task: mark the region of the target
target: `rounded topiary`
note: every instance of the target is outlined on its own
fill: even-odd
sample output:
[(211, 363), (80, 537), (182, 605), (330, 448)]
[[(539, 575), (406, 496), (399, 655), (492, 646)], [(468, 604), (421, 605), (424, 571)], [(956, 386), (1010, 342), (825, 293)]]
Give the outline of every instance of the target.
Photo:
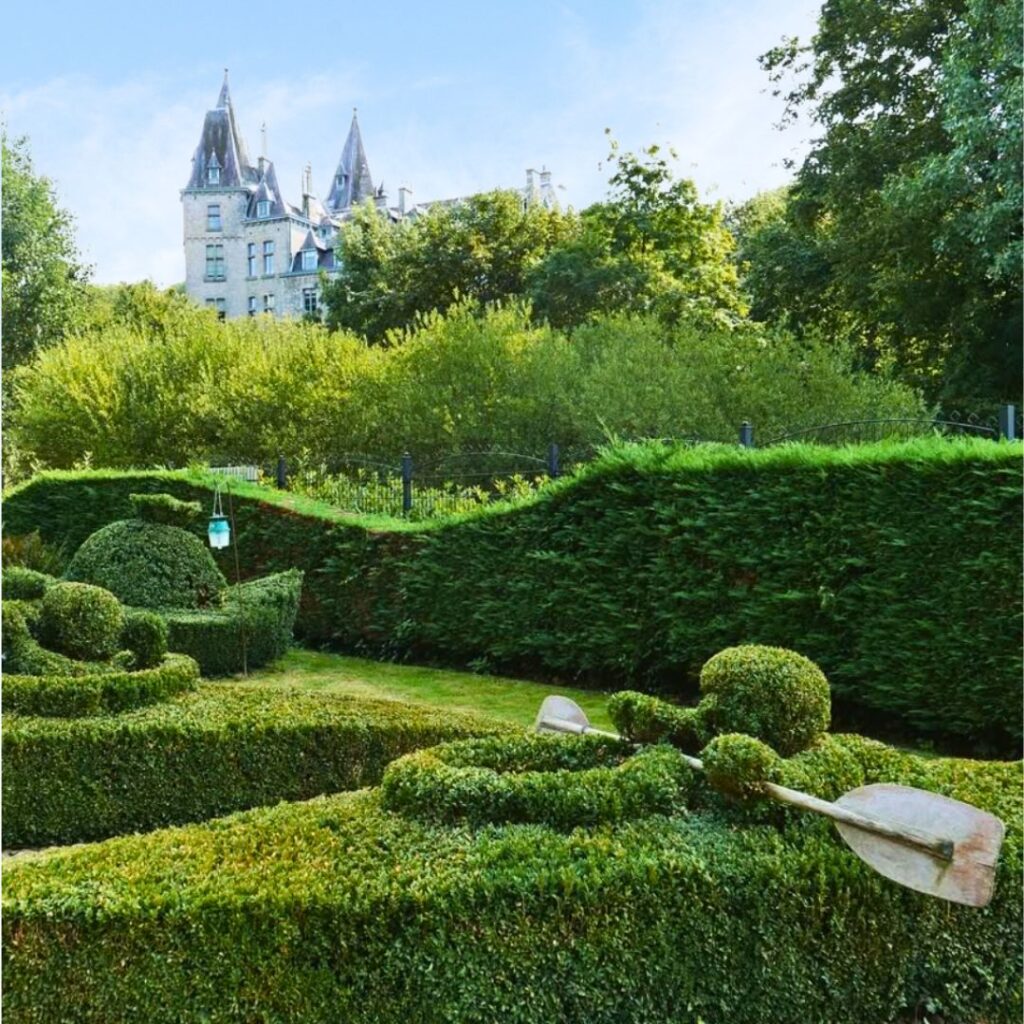
[(124, 621), (123, 609), (114, 594), (100, 587), (83, 583), (66, 582), (55, 584), (48, 589), (41, 602), (39, 623), (40, 639), (44, 646), (74, 659), (100, 661), (110, 658), (118, 649), (118, 644)]
[(3, 599), (8, 600), (33, 600), (41, 598), (48, 588), (56, 582), (55, 577), (20, 566), (11, 566), (3, 569), (2, 578)]
[(140, 519), (150, 522), (186, 528), (197, 522), (202, 514), (202, 509), (198, 501), (188, 502), (182, 501), (167, 493), (149, 494), (134, 493), (129, 495), (129, 499)]
[(708, 660), (701, 671), (700, 684), (702, 694), (701, 715), (714, 733), (744, 733), (762, 740), (785, 758), (809, 747), (819, 735), (827, 731), (830, 720), (830, 698), (828, 681), (818, 666), (804, 656), (786, 649), (755, 645), (744, 645), (723, 650)]
[(516, 737), (458, 741), (415, 752), (393, 761), (386, 769), (380, 786), (384, 807), (425, 820), (449, 823), (540, 823), (559, 830), (680, 811), (693, 775), (677, 751), (666, 745), (651, 746), (634, 753), (622, 742), (590, 737), (567, 740), (563, 737), (529, 735)]
[(124, 623), (121, 635), (121, 645), (134, 655), (134, 668), (144, 669), (158, 666), (167, 652), (169, 630), (166, 621), (159, 615), (154, 612), (138, 609), (132, 609), (125, 614)]
[(764, 783), (774, 781), (782, 760), (772, 748), (762, 741), (748, 735), (733, 733), (716, 736), (702, 752), (701, 756), (708, 781), (713, 788), (728, 795), (747, 797), (759, 794)]
[(125, 604), (143, 608), (197, 608), (217, 605), (226, 582), (205, 545), (198, 537), (180, 528), (138, 520), (125, 520), (112, 523), (93, 533), (76, 552), (65, 573), (66, 579), (91, 583), (107, 588)]

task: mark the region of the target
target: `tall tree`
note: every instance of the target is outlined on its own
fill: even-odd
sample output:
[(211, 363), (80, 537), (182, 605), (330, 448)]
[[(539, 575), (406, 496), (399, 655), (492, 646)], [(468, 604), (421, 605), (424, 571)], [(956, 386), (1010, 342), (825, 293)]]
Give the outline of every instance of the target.
[(530, 275), (530, 291), (537, 313), (559, 327), (573, 326), (600, 312), (653, 312), (671, 323), (685, 318), (730, 319), (745, 312), (734, 265), (729, 258), (733, 243), (720, 206), (700, 203), (695, 183), (674, 177), (671, 162), (676, 154), (653, 145), (638, 154), (621, 152), (616, 141), (611, 139), (609, 192), (606, 200), (583, 211), (581, 230), (547, 257)]
[(813, 242), (827, 271), (819, 283), (821, 299), (848, 317), (850, 332), (868, 363), (894, 365), (906, 379), (949, 403), (978, 397), (1009, 398), (1020, 394), (1021, 275), (1020, 248), (1021, 0), (881, 0), (868, 6), (857, 0), (825, 0), (816, 34), (807, 46), (791, 39), (761, 59), (786, 100), (786, 118), (805, 110), (822, 132), (799, 170), (787, 213), (792, 232)]
[(2, 305), (3, 327), (2, 359), (6, 368), (28, 360), (36, 350), (60, 340), (79, 320), (89, 269), (82, 264), (76, 247), (71, 216), (59, 206), (52, 182), (34, 172), (26, 139), (9, 140), (5, 131), (0, 131), (2, 151)]

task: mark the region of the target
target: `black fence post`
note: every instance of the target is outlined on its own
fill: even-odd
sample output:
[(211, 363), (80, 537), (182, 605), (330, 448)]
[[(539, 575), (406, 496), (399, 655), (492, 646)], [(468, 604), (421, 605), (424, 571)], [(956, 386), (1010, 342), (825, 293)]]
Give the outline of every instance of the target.
[(740, 425), (739, 434), (739, 443), (742, 447), (749, 448), (754, 448), (753, 427), (751, 423), (745, 421)]
[(560, 474), (559, 457), (559, 446), (555, 443), (550, 443), (548, 450), (548, 474), (553, 479), (558, 478)]
[(1010, 404), (1000, 405), (998, 421), (999, 436), (1007, 440), (1016, 440), (1016, 410), (1014, 405)]
[(283, 490), (287, 489), (287, 463), (284, 455), (279, 455), (277, 462), (276, 473), (276, 487)]
[(413, 463), (411, 454), (407, 452), (401, 456), (401, 467), (403, 494), (402, 504), (403, 514), (408, 514), (412, 508), (412, 493)]

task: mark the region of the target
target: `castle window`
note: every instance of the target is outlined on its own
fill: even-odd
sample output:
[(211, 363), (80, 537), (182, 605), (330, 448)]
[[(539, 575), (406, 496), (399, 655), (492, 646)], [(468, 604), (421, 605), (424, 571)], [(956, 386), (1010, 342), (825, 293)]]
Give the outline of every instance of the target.
[(317, 250), (302, 250), (301, 257), (301, 269), (304, 271), (312, 271), (317, 269)]
[(209, 166), (207, 169), (207, 178), (208, 184), (220, 184), (220, 168), (217, 166)]
[(207, 231), (220, 231), (222, 228), (220, 208), (220, 204), (209, 204), (207, 207)]
[[(247, 248), (247, 273), (249, 277), (255, 277), (257, 272), (257, 264), (256, 243), (248, 243)], [(254, 297), (250, 302), (255, 303)]]
[(257, 200), (257, 218), (262, 219), (270, 218), (270, 210), (271, 204), (269, 200)]
[(304, 313), (311, 316), (318, 316), (319, 308), (318, 294), (316, 288), (304, 288), (302, 291), (303, 309)]
[(248, 301), (248, 316), (255, 316), (257, 311), (257, 300), (255, 296), (249, 296)]
[(226, 300), (223, 298), (209, 298), (205, 300), (207, 308), (215, 309), (217, 313), (218, 319), (223, 320), (226, 318)]
[(274, 311), (275, 305), (275, 297), (272, 293), (263, 295), (263, 308), (264, 312), (271, 313)]
[(221, 244), (206, 245), (206, 278), (213, 280), (223, 280), (225, 276), (224, 246)]
[(263, 242), (263, 273), (267, 275), (274, 273), (274, 243), (271, 239)]

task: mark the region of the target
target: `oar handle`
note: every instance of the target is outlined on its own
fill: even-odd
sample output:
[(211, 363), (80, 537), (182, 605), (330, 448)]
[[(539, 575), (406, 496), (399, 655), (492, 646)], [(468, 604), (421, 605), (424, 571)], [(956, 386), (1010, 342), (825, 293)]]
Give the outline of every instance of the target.
[[(773, 799), (891, 839), (905, 845), (919, 849), (941, 860), (952, 861), (954, 854), (954, 843), (911, 827), (867, 816), (805, 793), (772, 783), (763, 783), (762, 790)], [(549, 730), (578, 735), (593, 735), (618, 740), (623, 740), (618, 734), (594, 728), (580, 723), (559, 719), (544, 718), (538, 725)], [(697, 770), (704, 770), (702, 760), (685, 754), (680, 754), (688, 765)]]
[(764, 783), (763, 790), (774, 799), (830, 818), (869, 832), (881, 835), (905, 845), (919, 849), (939, 859), (952, 862), (954, 854), (954, 843), (912, 827), (867, 816), (808, 794), (771, 783)]

